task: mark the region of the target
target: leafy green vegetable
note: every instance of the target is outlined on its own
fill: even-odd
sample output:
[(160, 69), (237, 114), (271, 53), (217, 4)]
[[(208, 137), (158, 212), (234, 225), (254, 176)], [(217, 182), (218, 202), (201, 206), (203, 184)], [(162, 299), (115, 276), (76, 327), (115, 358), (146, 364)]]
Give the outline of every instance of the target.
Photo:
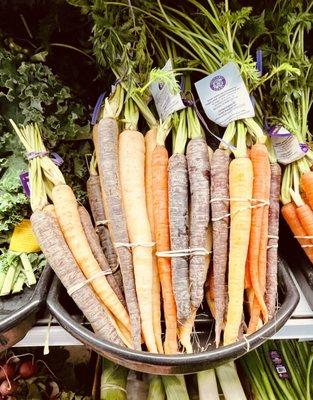
[(80, 201), (85, 201), (85, 182), (87, 178), (87, 168), (84, 157), (85, 152), (80, 150), (88, 147), (88, 152), (92, 151), (86, 141), (69, 142), (79, 138), (85, 140), (90, 138), (90, 128), (87, 122), (88, 114), (86, 108), (73, 98), (70, 88), (64, 85), (53, 73), (49, 67), (41, 62), (22, 61), (13, 50), (7, 50), (0, 45), (0, 128), (2, 133), (0, 139), (0, 228), (3, 235), (8, 235), (8, 231), (14, 228), (17, 223), (30, 214), (29, 202), (23, 193), (19, 178), (21, 172), (27, 171), (28, 167), (23, 149), (9, 122), (10, 118), (23, 125), (36, 122), (43, 126), (45, 144), (48, 150), (60, 152), (66, 161), (64, 168), (68, 183), (72, 185)]
[(0, 257), (0, 296), (9, 294), (12, 290), (12, 293), (17, 293), (21, 291), (24, 285), (29, 286), (36, 283), (36, 281), (41, 274), (43, 269), (46, 265), (46, 261), (42, 253), (17, 253), (3, 248)]

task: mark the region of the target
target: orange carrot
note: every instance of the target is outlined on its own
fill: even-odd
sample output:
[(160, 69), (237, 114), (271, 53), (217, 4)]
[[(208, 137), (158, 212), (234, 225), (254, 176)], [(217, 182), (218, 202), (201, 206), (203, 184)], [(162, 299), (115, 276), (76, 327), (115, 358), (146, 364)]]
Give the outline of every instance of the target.
[(309, 171), (301, 175), (300, 182), (300, 184), (302, 188), (305, 193), (306, 197), (306, 199), (312, 210), (313, 208), (313, 171)]
[[(145, 177), (146, 201), (147, 209), (151, 232), (152, 241), (155, 241), (155, 231), (153, 211), (153, 194), (152, 187), (153, 183), (152, 178), (152, 155), (156, 145), (157, 129), (152, 129), (145, 134), (145, 147), (146, 151), (145, 156)], [(156, 343), (159, 353), (164, 353), (161, 336), (161, 311), (160, 288), (160, 283), (157, 264), (157, 261), (154, 248), (152, 253), (153, 261), (153, 283), (152, 298), (153, 320), (153, 326)]]
[[(268, 230), (268, 221), (269, 205), (264, 206), (262, 229), (261, 236), (260, 240), (258, 273), (259, 279), (260, 288), (264, 297), (266, 286), (267, 259)], [(253, 296), (253, 300), (251, 314), (251, 318), (249, 322), (248, 333), (254, 333), (257, 329), (260, 317), (260, 312), (261, 310), (258, 302), (255, 296)]]
[(313, 236), (313, 212), (309, 205), (308, 205), (304, 203), (303, 204), (299, 206), (296, 210), (298, 218), (306, 234), (306, 236)]
[[(164, 145), (157, 145), (152, 155), (153, 201), (153, 205), (156, 245), (157, 252), (170, 251), (169, 215), (168, 200), (168, 153)], [(166, 327), (164, 348), (165, 354), (172, 354), (177, 353), (177, 320), (176, 307), (172, 284), (172, 280), (171, 263), (170, 258), (162, 257), (158, 257), (157, 261), (160, 280), (161, 284), (165, 322)]]
[[(253, 198), (255, 202), (252, 212), (251, 230), (250, 237), (248, 257), (249, 263), (251, 283), (254, 290), (255, 296), (254, 304), (257, 308), (257, 302), (258, 302), (263, 316), (264, 322), (268, 322), (268, 311), (264, 299), (264, 292), (262, 291), (260, 279), (259, 268), (263, 270), (265, 267), (265, 272), (262, 272), (262, 277), (266, 276), (266, 248), (267, 244), (260, 254), (260, 245), (262, 235), (266, 236), (266, 243), (267, 243), (268, 225), (267, 223), (262, 226), (263, 216), (268, 219), (268, 204), (261, 206), (256, 201), (269, 203), (270, 189), (270, 182), (271, 176), (270, 165), (267, 148), (263, 143), (257, 143), (252, 146), (250, 155), (253, 167), (254, 180), (253, 181)], [(261, 261), (261, 268), (259, 267)]]
[(294, 202), (290, 202), (282, 206), (281, 211), (283, 216), (290, 228), (292, 232), (297, 238), (298, 241), (302, 247), (310, 261), (313, 263), (313, 247), (304, 247), (313, 244), (309, 239), (302, 238), (308, 235), (307, 234), (301, 223), (297, 214), (297, 208)]

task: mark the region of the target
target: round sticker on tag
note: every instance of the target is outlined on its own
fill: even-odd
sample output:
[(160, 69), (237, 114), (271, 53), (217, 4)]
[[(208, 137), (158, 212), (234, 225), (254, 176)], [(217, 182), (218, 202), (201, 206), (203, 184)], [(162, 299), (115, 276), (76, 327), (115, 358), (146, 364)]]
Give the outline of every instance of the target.
[(225, 78), (221, 75), (217, 75), (211, 80), (210, 84), (210, 88), (215, 91), (218, 91), (224, 88), (226, 84), (226, 82)]

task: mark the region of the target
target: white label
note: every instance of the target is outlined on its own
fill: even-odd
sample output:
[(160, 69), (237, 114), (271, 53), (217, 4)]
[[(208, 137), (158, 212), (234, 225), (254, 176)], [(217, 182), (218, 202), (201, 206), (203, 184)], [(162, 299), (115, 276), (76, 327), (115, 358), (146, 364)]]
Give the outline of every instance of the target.
[(254, 117), (254, 109), (249, 94), (242, 78), (238, 67), (233, 62), (229, 62), (221, 68), (210, 75), (195, 83), (195, 86), (200, 100), (204, 110), (209, 119), (221, 126), (226, 127), (230, 122), (245, 118)]
[(275, 151), (276, 157), (278, 162), (284, 165), (290, 164), (294, 161), (298, 160), (305, 156), (306, 152), (301, 148), (298, 140), (296, 136), (292, 134), (287, 130), (283, 127), (280, 127), (274, 131), (271, 135), (271, 140)]
[[(167, 85), (160, 82), (155, 82), (150, 85), (150, 91), (153, 97), (159, 117), (163, 121), (171, 114), (176, 111), (178, 111), (185, 108), (181, 97), (179, 93), (173, 94), (170, 89)], [(164, 71), (169, 71), (173, 70), (171, 60), (168, 60), (165, 65), (162, 69)]]

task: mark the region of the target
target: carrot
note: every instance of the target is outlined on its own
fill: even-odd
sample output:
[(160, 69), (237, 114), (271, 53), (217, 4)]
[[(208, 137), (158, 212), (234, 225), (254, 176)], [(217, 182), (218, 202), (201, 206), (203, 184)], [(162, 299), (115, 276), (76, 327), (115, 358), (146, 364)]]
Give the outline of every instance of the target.
[[(169, 159), (169, 174), (168, 178), (169, 186), (169, 209), (170, 225), (171, 251), (186, 250), (189, 248), (189, 237), (188, 233), (189, 223), (188, 198), (188, 174), (186, 157), (184, 154), (187, 137), (186, 124), (186, 120), (185, 109), (178, 114), (180, 119), (174, 149), (174, 153)], [(172, 281), (177, 310), (178, 322), (182, 324), (189, 318), (190, 312), (190, 293), (188, 256), (171, 258), (172, 272)]]
[(296, 210), (298, 218), (300, 222), (306, 233), (306, 236), (313, 236), (313, 212), (309, 205), (308, 205), (304, 203), (299, 206), (298, 206)]
[(191, 340), (191, 336), (195, 321), (197, 309), (193, 308), (188, 319), (184, 324), (180, 326), (179, 331), (179, 338), (180, 342), (185, 349), (188, 354), (192, 353), (193, 351)]
[[(267, 266), (267, 256), (268, 234), (268, 218), (269, 212), (267, 204), (264, 208), (262, 226), (262, 231), (260, 240), (259, 257), (259, 263), (258, 267), (259, 281), (261, 291), (264, 297), (266, 288)], [(252, 333), (256, 331), (260, 322), (260, 314), (261, 310), (253, 290), (253, 300), (251, 312), (250, 311), (251, 316), (248, 328), (247, 333)]]
[(229, 189), (231, 222), (230, 225), (229, 250), (228, 283), (228, 295), (229, 301), (228, 305), (226, 323), (224, 333), (224, 345), (231, 344), (237, 340), (239, 329), (242, 321), (245, 267), (248, 252), (251, 220), (251, 204), (249, 200), (252, 198), (253, 174), (253, 169), (251, 160), (244, 155), (246, 155), (244, 139), (246, 132), (240, 122), (237, 122), (238, 130), (238, 151), (235, 159), (231, 161), (229, 169)]
[[(155, 241), (155, 228), (153, 212), (153, 192), (152, 185), (153, 187), (152, 155), (156, 146), (157, 130), (155, 129), (151, 129), (146, 133), (145, 138), (145, 179), (146, 197), (146, 201), (148, 216), (151, 232), (152, 241)], [(164, 353), (161, 335), (161, 310), (160, 287), (160, 282), (157, 263), (157, 259), (155, 253), (155, 247), (152, 252), (153, 264), (153, 280), (152, 303), (153, 326), (157, 348), (159, 353)]]
[(300, 182), (300, 184), (304, 192), (305, 192), (307, 201), (312, 209), (313, 209), (313, 171), (309, 171), (301, 175)]
[[(152, 185), (153, 195), (153, 207), (155, 230), (156, 246), (157, 252), (170, 251), (170, 245), (169, 219), (168, 190), (168, 153), (161, 140), (153, 152), (152, 159), (153, 187)], [(171, 262), (169, 258), (163, 257), (158, 257), (157, 261), (163, 300), (163, 306), (166, 330), (165, 335), (164, 350), (166, 354), (172, 354), (177, 353), (177, 322), (176, 307), (173, 290), (172, 283)]]
[(269, 319), (273, 318), (275, 312), (277, 295), (277, 275), (278, 253), (279, 216), (279, 200), (281, 177), (281, 168), (278, 163), (271, 163), (271, 180), (270, 199), (269, 214), (268, 239), (267, 262), (266, 292), (265, 299), (269, 314)]
[(303, 227), (297, 214), (297, 208), (294, 202), (290, 202), (283, 205), (281, 209), (281, 213), (289, 226), (292, 232), (302, 247), (310, 261), (313, 263), (313, 247), (306, 247), (312, 244), (311, 240), (303, 238), (308, 235)]
[[(212, 268), (210, 268), (208, 274), (207, 279), (205, 285), (205, 297), (209, 308), (212, 315), (216, 322), (216, 304), (214, 288), (214, 272)], [(223, 326), (223, 320), (222, 322), (221, 326), (222, 324)]]
[[(252, 311), (255, 315), (253, 319), (253, 324), (255, 324), (258, 305), (260, 306), (264, 321), (267, 322), (268, 318), (268, 312), (264, 300), (264, 292), (262, 289), (262, 285), (264, 278), (266, 275), (266, 250), (264, 245), (262, 248), (262, 252), (260, 252), (260, 247), (261, 239), (263, 235), (267, 236), (268, 228), (268, 224), (267, 222), (262, 226), (263, 219), (268, 220), (268, 205), (266, 204), (262, 206), (256, 203), (252, 211), (252, 216), (250, 237), (248, 257), (250, 272), (251, 283), (254, 290), (254, 303)], [(270, 190), (270, 167), (268, 151), (265, 145), (261, 143), (257, 143), (252, 146), (250, 157), (252, 162), (254, 178), (253, 183), (253, 197), (254, 201), (269, 202)], [(267, 246), (267, 239), (264, 239)]]
[[(187, 159), (191, 198), (190, 199), (190, 248), (201, 248), (206, 249), (210, 212), (209, 202), (210, 198), (209, 171), (209, 163), (208, 148), (205, 140), (200, 137), (191, 139), (187, 146)], [(203, 299), (204, 291), (204, 285), (206, 278), (208, 265), (205, 260), (208, 255), (191, 255), (189, 268), (190, 288), (190, 295), (191, 305), (194, 309), (198, 309)]]
[(83, 206), (79, 206), (78, 210), (81, 222), (88, 242), (92, 252), (99, 265), (101, 269), (107, 273), (106, 277), (109, 284), (116, 294), (120, 301), (125, 308), (125, 301), (122, 292), (117, 284), (115, 279), (109, 266), (105, 256), (103, 253), (100, 243), (99, 238), (94, 229), (92, 223), (90, 216), (87, 210)]
[(110, 267), (114, 272), (114, 276), (121, 290), (123, 291), (123, 286), (121, 270), (118, 267), (118, 262), (116, 250), (113, 245), (110, 235), (107, 218), (105, 214), (103, 197), (100, 178), (97, 169), (97, 154), (99, 154), (98, 125), (97, 123), (93, 128), (93, 139), (95, 150), (89, 167), (90, 176), (87, 182), (87, 193), (90, 206), (96, 227), (97, 232), (100, 238), (100, 242)]
[[(77, 263), (88, 280), (101, 272), (101, 270), (90, 248), (81, 223), (79, 215), (75, 196), (71, 188), (66, 185), (58, 185), (53, 188), (52, 195), (54, 205), (57, 217), (59, 223), (65, 239)], [(119, 319), (126, 328), (130, 328), (129, 323), (129, 317), (125, 309), (108, 283), (105, 276), (99, 276), (98, 278), (91, 281), (91, 285), (100, 299), (104, 304), (112, 313), (116, 319)]]
[[(99, 174), (101, 183), (102, 195), (104, 199), (104, 203), (105, 213), (109, 221), (108, 225), (113, 243), (119, 242), (128, 243), (129, 241), (124, 209), (123, 209), (119, 176), (118, 151), (118, 126), (115, 118), (106, 117), (100, 120), (98, 130), (98, 150), (97, 155)], [(117, 252), (122, 274), (124, 291), (125, 298), (130, 318), (135, 349), (141, 349), (141, 332), (139, 308), (136, 294), (135, 283), (131, 251), (125, 247), (118, 247)]]
[(122, 345), (121, 339), (119, 338), (115, 329), (103, 306), (89, 285), (83, 285), (86, 280), (67, 245), (59, 226), (52, 205), (52, 213), (50, 206), (42, 210), (35, 211), (31, 216), (32, 228), (36, 236), (42, 250), (49, 264), (57, 275), (67, 290), (78, 285), (82, 285), (80, 289), (72, 293), (73, 300), (82, 311), (99, 338), (103, 338), (117, 344)]
[[(145, 342), (149, 351), (157, 354), (157, 350), (153, 328), (152, 307), (152, 301), (153, 277), (152, 244), (151, 231), (149, 223), (146, 204), (145, 183), (145, 147), (144, 138), (142, 134), (136, 130), (137, 121), (131, 121), (131, 123), (126, 125), (126, 129), (120, 134), (119, 143), (119, 166), (123, 204), (125, 212), (127, 226), (130, 242), (135, 244), (132, 250), (136, 290), (140, 313), (143, 334)], [(126, 103), (125, 116), (126, 120), (135, 115), (134, 107), (130, 100)]]
[[(228, 175), (229, 171), (230, 155), (228, 150), (218, 149), (213, 154), (211, 166), (211, 203), (212, 217), (213, 239), (213, 288), (216, 307), (215, 308), (215, 336), (216, 346), (219, 346), (221, 331), (224, 320), (224, 316), (226, 309), (226, 276), (228, 256), (229, 216), (228, 218), (229, 208), (229, 192)], [(222, 199), (226, 199), (224, 202)]]
[(120, 269), (117, 269), (118, 263), (117, 256), (110, 237), (103, 206), (102, 199), (100, 183), (100, 179), (98, 175), (91, 174), (87, 182), (87, 193), (91, 211), (96, 227), (96, 231), (99, 237), (101, 245), (108, 263), (111, 270), (114, 271), (113, 275), (121, 291), (123, 287)]

